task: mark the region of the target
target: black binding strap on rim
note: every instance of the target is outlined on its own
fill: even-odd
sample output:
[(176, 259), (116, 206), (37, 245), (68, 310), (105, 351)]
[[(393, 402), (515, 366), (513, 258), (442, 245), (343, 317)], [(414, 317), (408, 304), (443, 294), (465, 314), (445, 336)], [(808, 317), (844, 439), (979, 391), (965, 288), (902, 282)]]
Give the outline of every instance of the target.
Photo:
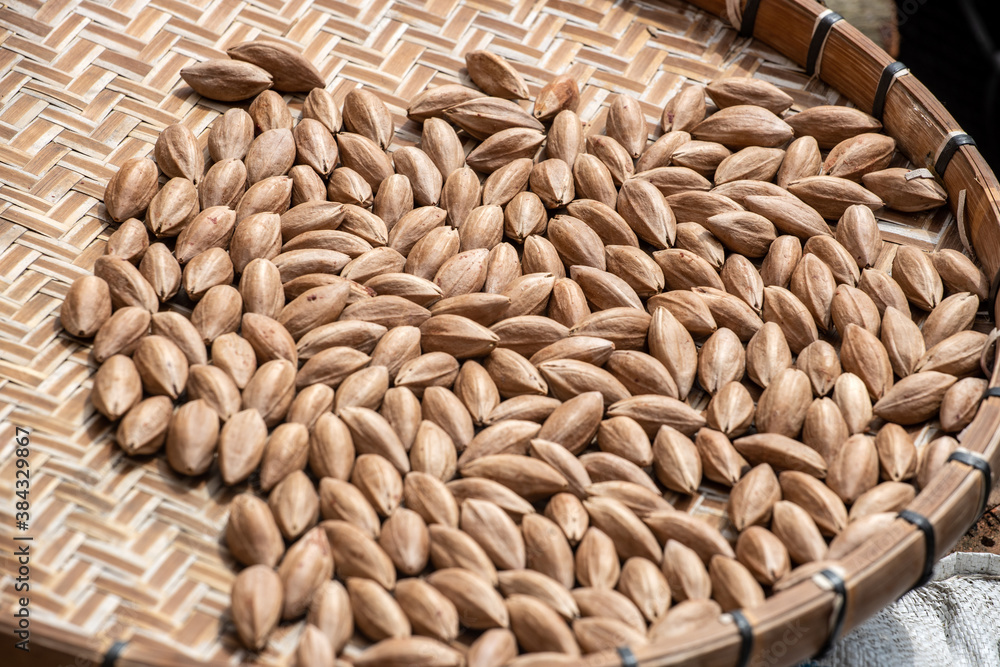
[(743, 10), (739, 34), (742, 37), (752, 37), (755, 25), (757, 14), (761, 0), (748, 0)]
[(934, 170), (938, 177), (943, 178), (952, 158), (960, 147), (965, 145), (976, 146), (976, 143), (971, 136), (963, 132), (951, 135), (940, 150), (934, 165)]
[(110, 648), (105, 655), (103, 662), (101, 663), (101, 667), (114, 667), (121, 654), (127, 645), (127, 641), (116, 641)]
[[(963, 449), (959, 449), (954, 452), (948, 457), (947, 462), (957, 461), (966, 465), (980, 472), (983, 478), (983, 484), (979, 508), (976, 519), (982, 516), (986, 509), (992, 484), (992, 475), (991, 468), (988, 462), (978, 453)], [(1000, 396), (1000, 387), (995, 388), (998, 392), (996, 395)]]
[(985, 391), (983, 396), (983, 400), (993, 397), (1000, 397), (1000, 385), (995, 387), (990, 387)]
[(839, 638), (842, 631), (846, 616), (847, 600), (846, 581), (841, 575), (831, 569), (824, 569), (816, 575), (825, 578), (833, 591), (840, 597), (835, 603), (835, 611), (836, 615), (833, 621), (830, 634), (826, 642), (818, 655), (825, 656)]
[(896, 61), (886, 66), (882, 72), (876, 90), (872, 108), (872, 115), (881, 122), (883, 118), (885, 101), (889, 90), (891, 86), (899, 75), (908, 72), (908, 68), (901, 61)]
[(933, 526), (927, 518), (916, 512), (908, 509), (904, 509), (899, 513), (898, 517), (917, 527), (924, 534), (925, 548), (925, 560), (920, 579), (914, 584), (913, 588), (917, 588), (922, 586), (928, 582), (932, 576), (936, 546), (935, 533)]
[(749, 664), (754, 641), (754, 633), (751, 624), (742, 612), (738, 610), (734, 610), (729, 613), (741, 636), (741, 644), (737, 661), (736, 667), (745, 667)]
[(627, 647), (618, 647), (616, 650), (621, 660), (622, 667), (638, 667), (638, 661), (631, 649)]
[(806, 73), (811, 77), (814, 73), (823, 47), (834, 24), (843, 19), (837, 12), (829, 11), (823, 14), (819, 20), (813, 33), (807, 56)]

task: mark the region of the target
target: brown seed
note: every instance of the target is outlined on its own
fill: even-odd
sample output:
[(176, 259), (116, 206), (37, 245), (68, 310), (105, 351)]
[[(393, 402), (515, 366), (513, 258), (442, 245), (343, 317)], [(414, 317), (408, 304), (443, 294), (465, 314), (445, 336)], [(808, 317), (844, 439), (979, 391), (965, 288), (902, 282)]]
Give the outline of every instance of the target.
[(796, 369), (789, 368), (780, 372), (771, 382), (760, 397), (755, 417), (757, 428), (761, 433), (771, 433), (790, 438), (797, 437), (801, 430), (809, 406), (812, 400), (812, 393), (809, 378), (805, 373)]
[(862, 178), (865, 187), (884, 200), (886, 206), (903, 212), (918, 212), (937, 208), (947, 201), (947, 191), (932, 178), (917, 174), (914, 178), (908, 177), (912, 170), (905, 168), (890, 168), (865, 174)]
[(850, 509), (850, 518), (852, 522), (860, 518), (883, 512), (890, 512), (897, 513), (906, 507), (915, 497), (916, 490), (912, 484), (891, 481), (879, 484), (857, 498)]
[(789, 554), (786, 548), (779, 538), (765, 528), (758, 526), (752, 526), (740, 535), (736, 547), (737, 560), (747, 568), (758, 582), (766, 586), (772, 586), (790, 571), (791, 567)]
[[(364, 651), (356, 658), (354, 664), (364, 667), (404, 667), (410, 665), (421, 665), (425, 667), (458, 667), (463, 664), (461, 654), (448, 646), (433, 639), (424, 637), (393, 637), (380, 641)], [(419, 656), (418, 661), (414, 661), (415, 656)]]
[(792, 98), (776, 86), (760, 79), (737, 77), (724, 77), (713, 81), (705, 87), (705, 91), (720, 109), (741, 104), (752, 104), (766, 108), (776, 114), (780, 114), (788, 109), (793, 103)]
[[(978, 298), (969, 293), (959, 293), (951, 295), (943, 300), (928, 317), (922, 328), (924, 340), (927, 348), (932, 348), (942, 341), (955, 334), (970, 328), (975, 318), (975, 314), (978, 308)], [(114, 291), (111, 296), (114, 300)]]
[(799, 506), (809, 514), (824, 535), (837, 535), (847, 526), (848, 520), (847, 511), (841, 499), (830, 488), (814, 477), (802, 472), (787, 470), (779, 473), (779, 481), (783, 498)]
[(187, 126), (179, 124), (172, 124), (162, 130), (154, 145), (154, 154), (157, 166), (168, 178), (183, 177), (197, 184), (200, 180), (204, 172), (204, 159), (202, 151), (194, 134)]
[(920, 452), (920, 460), (917, 473), (917, 484), (919, 489), (926, 489), (936, 474), (945, 467), (949, 456), (959, 447), (958, 440), (949, 436), (942, 436), (928, 443)]
[(500, 131), (486, 139), (467, 155), (466, 160), (469, 167), (482, 173), (490, 173), (503, 166), (513, 159), (532, 157), (545, 138), (542, 133), (534, 129), (516, 127)]
[(762, 387), (767, 387), (784, 369), (789, 368), (792, 364), (791, 352), (780, 327), (774, 322), (766, 322), (753, 336), (747, 344), (746, 351), (746, 369), (750, 379)]
[(303, 425), (294, 423), (284, 423), (273, 430), (264, 449), (260, 470), (260, 482), (262, 490), (269, 491), (289, 475), (296, 471), (300, 471), (305, 468), (308, 459), (309, 449), (308, 445), (309, 437), (308, 431)]
[(742, 380), (746, 366), (746, 353), (738, 337), (730, 329), (720, 328), (705, 341), (699, 354), (698, 363), (698, 378), (701, 385), (708, 393), (715, 394), (726, 383)]
[[(316, 421), (310, 435), (309, 466), (318, 477), (330, 477), (340, 480), (346, 480), (350, 474), (354, 463), (355, 450), (349, 429), (341, 420), (331, 413), (324, 413)], [(377, 534), (377, 522), (374, 530)], [(301, 393), (307, 393), (308, 388)]]
[(700, 455), (693, 442), (675, 429), (668, 426), (661, 426), (657, 433), (652, 448), (654, 460), (654, 471), (660, 482), (670, 489), (690, 495), (696, 494), (702, 478), (702, 467)]
[(285, 359), (275, 359), (261, 365), (243, 390), (243, 408), (256, 408), (270, 428), (276, 426), (284, 417), (295, 393), (294, 383), (295, 367)]
[(141, 307), (154, 314), (158, 309), (159, 299), (153, 288), (136, 267), (128, 261), (120, 257), (105, 255), (97, 259), (94, 264), (94, 275), (104, 281), (108, 288), (112, 306), (116, 309), (126, 306)]
[[(587, 472), (595, 483), (608, 482), (625, 482), (639, 486), (655, 494), (658, 493), (658, 488), (652, 480), (649, 474), (635, 464), (615, 454), (604, 452), (592, 452), (579, 457)], [(600, 495), (602, 491), (594, 491), (595, 495)], [(613, 497), (618, 497), (616, 493), (610, 492)], [(603, 487), (604, 492), (609, 490)], [(620, 491), (617, 485), (613, 485)]]
[(647, 129), (645, 117), (638, 101), (629, 96), (621, 94), (615, 96), (610, 104), (606, 124), (606, 129), (608, 136), (614, 139), (625, 148), (633, 158), (638, 158), (644, 150), (647, 142)]
[(396, 468), (387, 459), (375, 454), (363, 454), (357, 457), (350, 479), (351, 483), (360, 489), (362, 493), (375, 510), (383, 517), (389, 516), (399, 504), (402, 497), (402, 479)]
[(818, 333), (815, 320), (806, 305), (791, 292), (783, 288), (775, 286), (767, 286), (764, 291), (763, 320), (769, 322), (775, 322), (782, 330), (792, 352), (798, 354), (803, 349), (818, 338)]
[(466, 54), (465, 59), (469, 74), (474, 83), (488, 94), (493, 96), (505, 98), (524, 99), (528, 97), (527, 87), (523, 79), (506, 59), (487, 51), (471, 51)]
[(805, 444), (819, 452), (825, 459), (831, 460), (839, 447), (850, 435), (847, 424), (837, 404), (831, 398), (823, 397), (815, 400), (810, 404), (803, 427), (802, 440)]
[(590, 527), (586, 531), (577, 548), (575, 558), (577, 578), (582, 585), (597, 588), (614, 588), (617, 583), (620, 573), (620, 564), (614, 543), (608, 535), (596, 527)]
[(852, 373), (842, 373), (836, 380), (834, 385), (833, 400), (840, 409), (849, 430), (852, 434), (866, 431), (868, 425), (873, 417), (872, 404), (866, 387), (861, 379)]
[(583, 501), (590, 518), (591, 525), (607, 534), (614, 544), (620, 559), (625, 560), (634, 557), (643, 557), (658, 564), (661, 556), (659, 545), (652, 533), (632, 511), (622, 502), (610, 497), (593, 497)]
[(781, 493), (777, 478), (772, 467), (765, 462), (754, 467), (733, 486), (729, 501), (728, 510), (730, 519), (737, 530), (742, 531), (749, 526), (766, 522), (770, 519), (773, 505), (781, 499)]
[(495, 627), (507, 627), (510, 622), (510, 616), (502, 598), (490, 585), (489, 581), (469, 570), (451, 567), (437, 570), (426, 577), (426, 581), (437, 589), (454, 604), (459, 614), (460, 622), (467, 627), (475, 629), (487, 629)]
[(858, 181), (868, 174), (888, 167), (896, 147), (895, 141), (890, 137), (876, 133), (864, 133), (844, 140), (836, 145), (830, 152), (823, 166), (823, 172), (829, 175)]
[(691, 549), (706, 563), (716, 554), (732, 558), (736, 557), (730, 545), (716, 528), (705, 521), (683, 512), (669, 511), (658, 511), (646, 516), (645, 521), (663, 544), (672, 539)]
[(597, 431), (604, 405), (603, 395), (596, 391), (586, 391), (566, 400), (547, 417), (538, 433), (538, 438), (560, 444), (573, 454), (579, 454), (592, 440)]
[(320, 510), (323, 518), (329, 521), (337, 521), (350, 523), (369, 537), (376, 539), (380, 532), (379, 518), (375, 510), (357, 487), (342, 480), (329, 477), (323, 477), (320, 482), (319, 488), (320, 498)]
[(741, 299), (722, 290), (711, 287), (694, 287), (693, 291), (705, 301), (718, 326), (728, 328), (734, 331), (741, 341), (748, 341), (762, 326), (763, 322), (753, 308)]
[(709, 426), (720, 431), (728, 437), (735, 437), (746, 432), (752, 422), (755, 410), (753, 400), (748, 390), (739, 382), (730, 382), (722, 387), (710, 401), (706, 411), (706, 419)]
[(832, 458), (827, 481), (828, 486), (847, 504), (853, 503), (857, 498), (877, 484), (879, 472), (877, 452), (872, 438), (862, 434), (855, 434), (846, 440)]
[(570, 75), (561, 75), (555, 77), (541, 89), (536, 97), (532, 114), (540, 120), (551, 120), (564, 110), (575, 111), (579, 103), (579, 89), (576, 81)]
[(785, 157), (778, 172), (776, 182), (780, 187), (785, 188), (792, 182), (808, 177), (819, 175), (821, 170), (822, 160), (818, 144), (815, 138), (811, 136), (802, 136), (793, 141), (786, 150)]
[(841, 361), (844, 371), (852, 373), (861, 378), (873, 399), (877, 401), (892, 387), (893, 371), (889, 356), (881, 342), (873, 334), (854, 324), (848, 324), (846, 330), (842, 332)]
[(459, 510), (454, 498), (441, 481), (427, 474), (416, 471), (411, 471), (404, 480), (404, 501), (407, 507), (418, 513), (428, 525), (440, 524), (454, 529), (458, 524)]
[(987, 389), (988, 383), (985, 379), (975, 378), (965, 378), (950, 387), (945, 393), (940, 410), (940, 421), (942, 430), (949, 432), (959, 432), (971, 423), (977, 412), (982, 397)]
[(912, 246), (899, 246), (893, 261), (892, 274), (909, 301), (914, 305), (925, 310), (930, 311), (936, 307), (943, 297), (943, 284), (928, 254)]
[(377, 583), (369, 579), (358, 577), (350, 577), (346, 582), (356, 627), (363, 635), (376, 642), (390, 638), (408, 638), (411, 633), (410, 623), (402, 609), (390, 593)]
[(970, 292), (985, 301), (988, 291), (988, 282), (985, 276), (968, 257), (955, 250), (945, 249), (931, 253), (932, 261), (945, 286), (953, 293)]
[(217, 337), (212, 344), (212, 363), (226, 371), (241, 390), (246, 387), (257, 368), (256, 356), (250, 344), (236, 333), (230, 333)]
[(866, 516), (852, 521), (845, 530), (831, 541), (828, 557), (832, 559), (842, 559), (860, 547), (883, 535), (890, 525), (897, 517), (897, 512), (885, 512)]
[[(459, 630), (459, 621), (458, 612), (454, 605), (435, 588), (420, 579), (413, 578), (400, 580), (397, 584), (395, 591), (396, 600), (410, 621), (414, 632), (434, 638), (444, 642), (450, 642), (457, 637)], [(385, 664), (383, 661), (376, 664)]]
[(547, 604), (568, 621), (579, 616), (579, 608), (567, 589), (558, 582), (543, 574), (529, 570), (500, 572), (500, 589), (503, 594), (508, 597), (512, 595), (525, 595), (533, 597)]
[(193, 476), (201, 474), (208, 470), (214, 457), (219, 433), (218, 417), (213, 409), (203, 400), (194, 400), (184, 404), (173, 414), (167, 434), (166, 445), (167, 460), (171, 467), (179, 473)]
[(102, 363), (108, 358), (116, 354), (131, 355), (140, 340), (148, 333), (150, 324), (150, 311), (137, 307), (123, 307), (115, 311), (100, 328), (95, 336), (93, 356), (96, 363)]
[(449, 84), (428, 89), (416, 95), (411, 101), (407, 111), (407, 116), (417, 122), (423, 122), (428, 118), (442, 116), (445, 109), (466, 100), (485, 96), (482, 92), (465, 86), (454, 84)]
[(783, 150), (775, 148), (767, 148), (752, 146), (743, 149), (727, 157), (718, 165), (714, 177), (715, 184), (720, 184), (740, 180), (754, 180), (769, 181), (774, 178), (783, 161), (785, 154)]
[(877, 306), (880, 314), (884, 314), (885, 309), (889, 307), (895, 307), (905, 315), (910, 316), (910, 310), (905, 295), (899, 285), (892, 277), (880, 270), (872, 268), (863, 270), (857, 286), (868, 295)]
[(129, 357), (116, 353), (103, 362), (94, 377), (91, 400), (95, 408), (108, 419), (114, 421), (120, 418), (142, 399), (143, 383), (141, 377), (141, 372)]
[[(582, 153), (575, 156), (573, 167), (575, 193), (578, 198), (599, 201), (610, 207), (616, 207), (618, 193), (610, 169), (597, 157), (588, 153)], [(580, 139), (582, 146), (582, 137)]]
[(273, 84), (276, 89), (288, 92), (307, 92), (315, 88), (322, 88), (325, 84), (322, 76), (313, 65), (295, 50), (281, 43), (272, 42), (250, 41), (227, 49), (228, 55), (236, 60), (249, 62), (267, 71), (273, 78)]
[(515, 594), (508, 599), (507, 604), (510, 614), (511, 628), (522, 648), (531, 652), (541, 652), (550, 651), (579, 656), (580, 649), (570, 628), (554, 609), (538, 599), (527, 595)]
[(352, 614), (350, 608), (350, 600), (346, 589), (338, 580), (323, 582), (313, 597), (309, 607), (307, 619), (308, 623), (320, 629), (327, 638), (336, 653), (340, 653), (344, 646), (352, 636), (354, 631)]
[(268, 502), (277, 524), (282, 533), (287, 539), (294, 540), (315, 523), (319, 515), (319, 500), (312, 482), (302, 470), (290, 473), (271, 490)]
[(665, 545), (662, 564), (662, 570), (668, 582), (673, 599), (680, 602), (691, 600), (707, 599), (711, 594), (711, 581), (707, 569), (700, 556), (691, 548), (676, 540), (668, 539)]
[[(166, 396), (155, 396), (135, 403), (121, 419), (114, 437), (119, 446), (129, 454), (140, 455), (155, 453), (162, 447), (173, 411), (173, 402)], [(121, 392), (117, 378), (112, 391)], [(93, 401), (96, 394), (92, 389), (91, 400)]]
[(795, 503), (783, 500), (779, 500), (773, 507), (771, 525), (771, 530), (785, 546), (792, 560), (800, 564), (820, 561), (826, 558), (827, 552), (827, 545), (816, 523), (808, 512)]
[[(863, 291), (846, 284), (841, 284), (836, 288), (831, 304), (831, 317), (838, 331), (844, 331), (849, 324), (855, 324), (878, 336), (881, 327), (880, 314), (875, 302)], [(909, 321), (909, 316), (896, 311)]]
[(647, 394), (656, 394), (676, 398), (679, 394), (678, 388), (673, 378), (665, 366), (653, 356), (634, 350), (621, 350), (613, 352), (605, 363), (606, 369), (622, 383), (632, 395)]
[(613, 183), (617, 186), (621, 185), (634, 174), (634, 162), (628, 150), (612, 137), (600, 135), (590, 135), (587, 139), (587, 146), (588, 152), (598, 158), (608, 169), (611, 175)]
[(711, 176), (725, 159), (731, 156), (731, 151), (721, 144), (713, 141), (702, 141), (697, 140), (686, 142), (674, 150), (671, 156), (671, 163), (678, 166), (688, 168), (705, 177)]
[(271, 632), (275, 629), (282, 614), (283, 599), (283, 587), (281, 579), (271, 566), (257, 564), (244, 570), (236, 576), (231, 593), (233, 620), (240, 638), (249, 649), (256, 651), (263, 649)]
[(771, 245), (762, 263), (760, 273), (764, 284), (787, 288), (792, 274), (802, 255), (802, 244), (797, 237), (790, 235), (784, 235), (778, 237)]
[(937, 413), (947, 389), (956, 382), (956, 378), (952, 375), (936, 371), (922, 371), (905, 377), (893, 386), (873, 407), (875, 414), (883, 419), (905, 425), (915, 424), (927, 420)]
[(184, 268), (183, 281), (185, 292), (191, 301), (197, 301), (201, 299), (207, 290), (216, 285), (230, 285), (234, 277), (233, 264), (229, 254), (221, 248), (210, 248), (193, 257)]
[(862, 133), (879, 131), (882, 127), (878, 120), (859, 110), (842, 106), (820, 105), (791, 116), (788, 121), (798, 136), (808, 135), (816, 138), (821, 148), (829, 149), (844, 140)]
[(861, 269), (874, 265), (881, 247), (881, 236), (874, 215), (870, 209), (864, 206), (855, 205), (848, 208), (837, 223), (836, 238), (851, 254)]
[[(589, 525), (589, 516), (578, 497), (569, 493), (560, 493), (552, 497), (546, 506), (545, 517), (557, 526), (568, 541), (574, 545), (578, 543), (585, 533)], [(530, 525), (524, 525), (524, 533), (528, 543), (533, 543)], [(572, 586), (573, 576), (556, 577)], [(533, 549), (529, 551), (529, 556), (535, 557), (542, 553)], [(569, 562), (567, 567), (569, 574), (573, 574), (573, 563)], [(547, 529), (551, 527), (549, 524), (539, 523)]]
[(911, 438), (900, 425), (892, 423), (886, 423), (879, 431), (875, 440), (875, 445), (878, 453), (881, 473), (882, 477), (894, 482), (900, 482), (913, 477), (916, 473), (918, 457), (918, 453)]
[(766, 463), (780, 470), (792, 470), (802, 472), (821, 479), (827, 475), (827, 464), (821, 455), (807, 446), (790, 438), (777, 433), (759, 433), (738, 439), (733, 443), (736, 448), (751, 464)]
[(706, 114), (705, 92), (702, 87), (695, 85), (690, 85), (685, 87), (668, 101), (663, 111), (661, 122), (664, 132), (675, 131), (690, 131), (704, 119)]
[(495, 481), (510, 489), (520, 496), (530, 501), (535, 501), (569, 489), (568, 482), (555, 468), (541, 460), (514, 454), (498, 454), (490, 456), (481, 456), (470, 462), (460, 465), (460, 470), (464, 477), (476, 477)]
[[(764, 108), (753, 105), (737, 105), (725, 108), (713, 114), (693, 128), (692, 133), (696, 138), (708, 141), (716, 141), (725, 145), (740, 148), (748, 146), (780, 146), (792, 138), (792, 128), (772, 112)], [(673, 129), (689, 129), (676, 127)]]
[(682, 222), (677, 227), (677, 235), (676, 244), (677, 248), (693, 253), (707, 262), (715, 271), (719, 271), (724, 264), (725, 254), (725, 246), (703, 225), (691, 222)]

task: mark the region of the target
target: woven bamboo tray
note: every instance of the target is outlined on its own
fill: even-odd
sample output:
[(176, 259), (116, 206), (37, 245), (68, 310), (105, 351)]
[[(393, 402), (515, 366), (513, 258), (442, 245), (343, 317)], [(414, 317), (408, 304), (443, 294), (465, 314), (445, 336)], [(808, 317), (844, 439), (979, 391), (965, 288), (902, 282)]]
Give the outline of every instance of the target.
[[(532, 97), (556, 73), (571, 73), (581, 84), (580, 116), (601, 133), (609, 95), (623, 91), (641, 99), (652, 128), (667, 100), (689, 81), (705, 83), (720, 76), (757, 76), (777, 84), (794, 96), (797, 108), (850, 102), (870, 112), (889, 57), (845, 22), (819, 21), (826, 9), (811, 0), (763, 0), (755, 12), (741, 0), (661, 1), (330, 0), (47, 2), (22, 0), (0, 10), (0, 407), (4, 419), (0, 434), (0, 503), (2, 655), (12, 652), (13, 559), (14, 428), (31, 428), (31, 644), (63, 653), (61, 664), (174, 665), (195, 663), (237, 664), (247, 659), (226, 616), (234, 565), (221, 540), (233, 491), (214, 476), (193, 480), (176, 477), (161, 458), (126, 458), (110, 439), (110, 425), (89, 405), (90, 377), (95, 369), (85, 347), (61, 334), (57, 315), (65, 290), (103, 254), (110, 221), (100, 200), (107, 180), (128, 158), (146, 156), (163, 126), (182, 121), (201, 137), (226, 106), (202, 99), (183, 84), (177, 72), (193, 61), (223, 56), (227, 47), (263, 33), (299, 46), (320, 69), (338, 100), (359, 84), (376, 91), (397, 117), (397, 147), (416, 142), (420, 129), (405, 120), (406, 101), (426, 87), (467, 80), (462, 53), (485, 47), (512, 60), (528, 81)], [(952, 461), (909, 507), (929, 519), (935, 540), (929, 548), (921, 531), (903, 520), (841, 563), (843, 594), (810, 580), (775, 596), (745, 616), (745, 627), (725, 617), (678, 641), (635, 650), (640, 665), (792, 664), (819, 652), (834, 631), (846, 632), (909, 589), (921, 576), (928, 550), (935, 561), (952, 546), (978, 515), (988, 484), (978, 469)], [(1000, 186), (976, 149), (965, 144), (957, 149), (943, 176), (953, 210), (921, 215), (879, 214), (884, 245), (878, 268), (890, 267), (896, 244), (967, 249), (992, 277), (1000, 272)], [(957, 124), (915, 77), (903, 73), (884, 95), (884, 125), (914, 166), (933, 166)], [(965, 433), (962, 447), (981, 454), (994, 470), (1000, 463), (1000, 398), (988, 398)], [(726, 499), (707, 490), (677, 506), (722, 526)], [(261, 663), (289, 664), (302, 624), (280, 627)], [(621, 655), (592, 655), (581, 661), (594, 667), (623, 664)], [(818, 77), (802, 69), (818, 60)], [(918, 444), (928, 440), (930, 429), (916, 435)], [(1000, 370), (994, 370), (991, 386), (1000, 385)], [(302, 99), (288, 97), (294, 113)]]

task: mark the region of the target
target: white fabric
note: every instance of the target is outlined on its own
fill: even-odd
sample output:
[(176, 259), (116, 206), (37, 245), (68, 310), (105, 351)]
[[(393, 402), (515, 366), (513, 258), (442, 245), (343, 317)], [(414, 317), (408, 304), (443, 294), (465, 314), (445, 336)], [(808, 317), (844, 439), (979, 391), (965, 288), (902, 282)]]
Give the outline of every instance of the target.
[(922, 667), (1000, 667), (1000, 556), (981, 553), (953, 553), (937, 564), (932, 581), (922, 588), (912, 591), (843, 638), (828, 655), (811, 663), (827, 667), (911, 666)]

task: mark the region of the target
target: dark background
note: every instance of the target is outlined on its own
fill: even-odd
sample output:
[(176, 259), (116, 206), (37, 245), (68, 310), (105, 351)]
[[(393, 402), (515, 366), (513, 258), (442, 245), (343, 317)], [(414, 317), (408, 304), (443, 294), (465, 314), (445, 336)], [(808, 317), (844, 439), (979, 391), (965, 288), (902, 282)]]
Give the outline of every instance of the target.
[(900, 47), (899, 58), (947, 108), (966, 132), (972, 136), (995, 172), (1000, 173), (1000, 54), (1000, 0), (896, 0)]

